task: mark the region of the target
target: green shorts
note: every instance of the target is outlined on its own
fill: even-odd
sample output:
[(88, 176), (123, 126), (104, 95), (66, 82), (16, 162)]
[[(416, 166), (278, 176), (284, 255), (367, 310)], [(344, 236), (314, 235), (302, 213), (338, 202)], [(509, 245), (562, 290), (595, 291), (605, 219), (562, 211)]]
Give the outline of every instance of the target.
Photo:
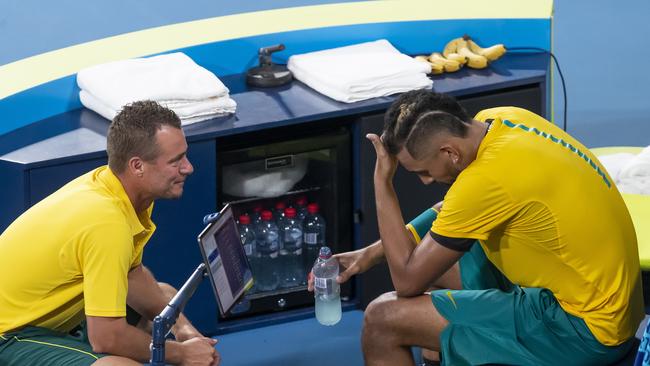
[(449, 323), (440, 336), (442, 365), (469, 365), (492, 364), (519, 365), (607, 365), (623, 358), (633, 345), (633, 339), (618, 346), (605, 346), (594, 337), (583, 320), (564, 312), (550, 290), (539, 288), (523, 288), (512, 284), (486, 257), (480, 245), (476, 243), (460, 260), (460, 267), (463, 290), (440, 290), (432, 292), (432, 301), (438, 311)]
[[(0, 366), (40, 365), (65, 366), (75, 366), (90, 365), (100, 358), (107, 355), (94, 352), (88, 340), (85, 323), (84, 321), (75, 331), (68, 334), (40, 327), (28, 326), (19, 331), (0, 334)], [(139, 322), (141, 315), (127, 305), (126, 319), (128, 324), (135, 325)]]
[(15, 366), (24, 365), (83, 366), (90, 365), (105, 355), (95, 353), (85, 336), (85, 332), (81, 331), (76, 335), (57, 332), (46, 328), (28, 326), (19, 331), (6, 333), (0, 336), (0, 365)]

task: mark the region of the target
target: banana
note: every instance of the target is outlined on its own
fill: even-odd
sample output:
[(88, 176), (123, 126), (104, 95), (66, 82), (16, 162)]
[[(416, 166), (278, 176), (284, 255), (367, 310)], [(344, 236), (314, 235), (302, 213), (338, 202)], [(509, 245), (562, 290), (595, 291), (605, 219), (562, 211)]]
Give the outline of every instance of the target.
[(445, 72), (454, 72), (459, 70), (462, 66), (462, 64), (456, 61), (443, 57), (440, 53), (434, 52), (429, 56), (429, 60), (432, 64), (435, 63), (441, 63), (443, 66)]
[(477, 69), (481, 69), (487, 67), (488, 59), (484, 56), (473, 53), (468, 47), (468, 43), (466, 39), (462, 38), (460, 39), (462, 40), (457, 42), (457, 52), (458, 54), (467, 58), (467, 66), (471, 68)]
[(442, 53), (444, 57), (448, 57), (449, 54), (457, 52), (457, 43), (463, 39), (463, 37), (458, 37), (448, 42), (444, 48)]
[(431, 74), (442, 74), (445, 70), (444, 66), (443, 64), (438, 62), (434, 63), (433, 62), (429, 62), (429, 63), (431, 66)]
[(430, 62), (428, 57), (424, 55), (419, 55), (414, 57), (414, 59), (420, 62), (424, 62), (428, 64), (431, 68), (431, 74), (440, 74), (444, 72), (444, 68), (443, 65), (435, 64), (434, 64)]
[(428, 57), (424, 55), (418, 55), (414, 57), (415, 60), (423, 62), (429, 62)]
[(447, 59), (459, 62), (461, 65), (465, 65), (467, 61), (467, 58), (458, 54), (458, 53), (453, 52), (455, 53), (451, 53), (444, 57), (448, 58)]
[(471, 51), (476, 54), (481, 55), (485, 57), (490, 61), (494, 61), (501, 57), (507, 51), (503, 44), (496, 44), (490, 47), (484, 48), (481, 47), (469, 37), (466, 41)]

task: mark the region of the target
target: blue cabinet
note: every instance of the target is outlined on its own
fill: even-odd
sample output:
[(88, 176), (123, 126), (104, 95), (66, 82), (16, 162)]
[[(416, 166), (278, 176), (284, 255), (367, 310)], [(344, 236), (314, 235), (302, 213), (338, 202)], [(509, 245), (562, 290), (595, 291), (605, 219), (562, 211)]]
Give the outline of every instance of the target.
[[(385, 97), (349, 104), (339, 103), (321, 95), (297, 81), (288, 86), (271, 89), (248, 89), (240, 84), (242, 75), (221, 78), (231, 90), (242, 91), (232, 95), (238, 105), (237, 114), (184, 127), (189, 144), (189, 157), (196, 171), (186, 182), (183, 197), (179, 200), (155, 202), (154, 218), (158, 228), (145, 250), (144, 262), (161, 281), (180, 286), (202, 259), (195, 238), (202, 228), (202, 216), (218, 209), (220, 145), (245, 136), (252, 139), (268, 140), (277, 134), (288, 134), (297, 128), (307, 135), (318, 126), (343, 126), (350, 131), (351, 141), (350, 155), (352, 196), (349, 215), (345, 215), (352, 229), (353, 247), (359, 248), (376, 240), (378, 236), (372, 184), (374, 153), (364, 136), (368, 132), (378, 132), (381, 128), (383, 112), (396, 97)], [(4, 230), (20, 213), (73, 178), (106, 162), (105, 137), (109, 122), (93, 112), (84, 109), (65, 113), (0, 136), (0, 201), (4, 203), (0, 215), (0, 230)], [(454, 74), (434, 76), (434, 91), (449, 93), (459, 97), (472, 114), (482, 108), (500, 105), (520, 105), (545, 116), (548, 56), (543, 54), (513, 54), (504, 57), (484, 70), (462, 70)], [(311, 307), (269, 313), (219, 324), (216, 303), (206, 281), (199, 289), (186, 308), (186, 313), (199, 329), (208, 335), (314, 316)], [(386, 269), (380, 267), (355, 280), (348, 308), (363, 308), (371, 299), (391, 286)], [(396, 185), (398, 193), (427, 197), (403, 208), (407, 220), (445, 194), (441, 187), (423, 187), (415, 177), (399, 172)]]

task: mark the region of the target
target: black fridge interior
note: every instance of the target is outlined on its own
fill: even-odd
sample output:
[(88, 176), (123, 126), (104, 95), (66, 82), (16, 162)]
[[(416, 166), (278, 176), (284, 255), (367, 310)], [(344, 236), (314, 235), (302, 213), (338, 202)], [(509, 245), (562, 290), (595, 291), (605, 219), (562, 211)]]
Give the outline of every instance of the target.
[[(330, 126), (304, 128), (290, 128), (269, 130), (264, 133), (238, 135), (220, 140), (217, 147), (218, 208), (230, 203), (237, 219), (242, 242), (251, 265), (255, 284), (229, 314), (220, 317), (219, 322), (225, 323), (246, 317), (301, 309), (307, 312), (313, 309), (314, 295), (307, 291), (306, 281), (320, 246), (327, 245), (335, 253), (352, 250), (353, 242), (351, 152), (351, 133), (348, 125)], [(341, 296), (343, 301), (353, 298), (352, 284), (342, 285)], [(277, 239), (277, 245), (272, 242)]]

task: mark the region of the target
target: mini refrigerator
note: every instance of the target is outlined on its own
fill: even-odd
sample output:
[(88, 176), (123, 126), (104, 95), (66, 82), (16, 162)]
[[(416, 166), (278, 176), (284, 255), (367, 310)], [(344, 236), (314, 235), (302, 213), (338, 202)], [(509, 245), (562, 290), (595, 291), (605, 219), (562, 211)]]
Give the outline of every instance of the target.
[[(217, 145), (217, 206), (231, 205), (240, 226), (240, 232), (251, 230), (255, 239), (251, 242), (250, 236), (242, 235), (242, 241), (253, 271), (254, 285), (230, 313), (218, 319), (219, 329), (240, 328), (242, 324), (253, 322), (276, 322), (283, 318), (288, 319), (312, 316), (315, 297), (306, 288), (307, 275), (315, 261), (319, 247), (326, 244), (335, 253), (353, 250), (352, 155), (350, 126), (346, 124), (321, 126), (314, 125), (308, 129), (282, 128), (268, 130), (263, 134), (246, 134), (222, 138)], [(344, 303), (354, 298), (353, 284), (347, 283), (341, 287), (341, 298)], [(277, 248), (272, 245), (273, 235), (278, 238)], [(314, 231), (315, 223), (323, 223), (317, 225), (321, 231)], [(272, 226), (277, 227), (277, 233), (273, 234)]]

